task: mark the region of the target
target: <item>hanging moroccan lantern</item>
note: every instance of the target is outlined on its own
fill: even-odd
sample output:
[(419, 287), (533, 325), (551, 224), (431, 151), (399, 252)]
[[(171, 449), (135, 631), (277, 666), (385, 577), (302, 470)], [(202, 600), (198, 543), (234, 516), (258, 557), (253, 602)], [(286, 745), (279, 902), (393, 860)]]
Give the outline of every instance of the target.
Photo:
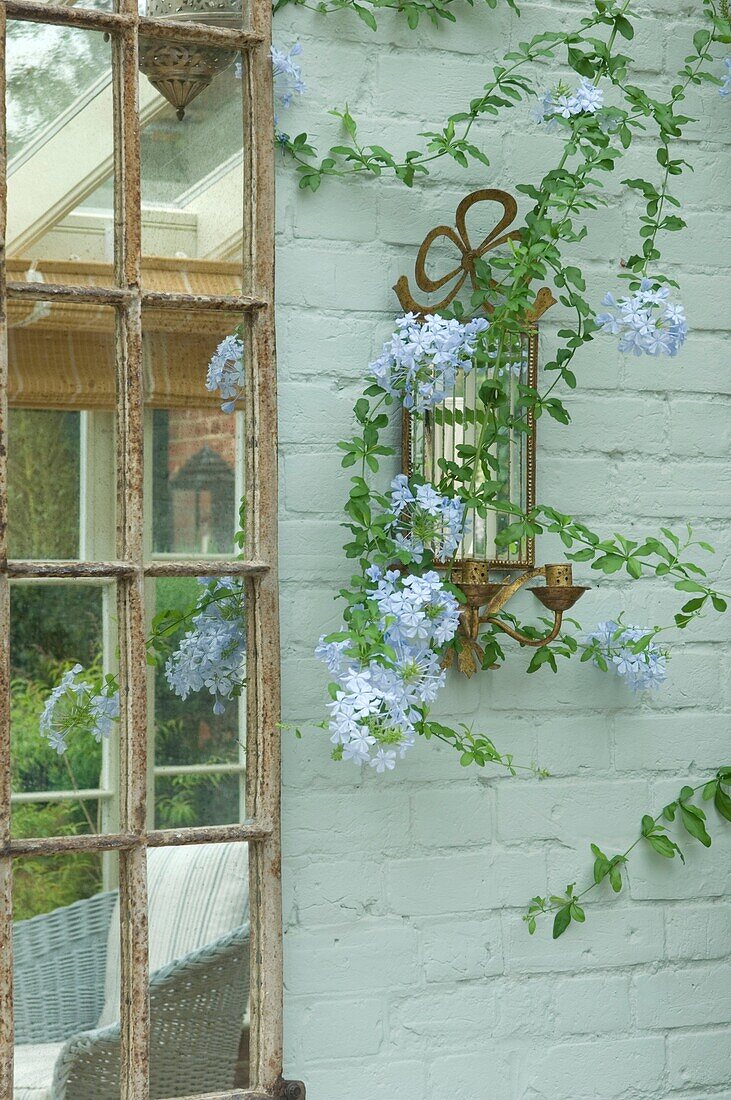
[[(226, 47), (185, 43), (142, 37), (140, 41), (139, 67), (155, 88), (175, 107), (178, 118), (182, 121), (188, 104), (209, 87), (214, 77), (226, 70), (236, 60), (237, 52)], [(148, 0), (147, 15), (151, 18), (162, 19), (184, 25), (191, 22), (222, 28), (240, 29), (242, 25), (242, 0)]]

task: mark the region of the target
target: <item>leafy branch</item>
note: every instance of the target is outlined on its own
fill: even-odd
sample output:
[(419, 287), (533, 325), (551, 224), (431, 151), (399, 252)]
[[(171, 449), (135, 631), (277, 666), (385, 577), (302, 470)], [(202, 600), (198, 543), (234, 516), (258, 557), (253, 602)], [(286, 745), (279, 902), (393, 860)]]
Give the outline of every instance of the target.
[(705, 847), (711, 847), (712, 839), (708, 831), (706, 814), (702, 807), (692, 801), (700, 790), (704, 802), (712, 801), (722, 819), (731, 822), (731, 767), (721, 767), (710, 780), (693, 787), (683, 786), (677, 798), (665, 806), (656, 817), (646, 814), (642, 818), (639, 836), (622, 852), (608, 857), (597, 844), (591, 843), (591, 851), (594, 857), (592, 883), (579, 893), (575, 892), (576, 883), (568, 884), (564, 894), (533, 898), (523, 918), (531, 935), (535, 932), (539, 918), (554, 914), (552, 938), (557, 939), (568, 929), (572, 922), (584, 923), (586, 916), (582, 901), (607, 879), (614, 893), (620, 893), (624, 884), (625, 867), (632, 852), (644, 843), (661, 857), (672, 859), (678, 856), (684, 864), (685, 857), (678, 843), (669, 836), (667, 825), (678, 819), (687, 834)]
[[(455, 0), (359, 0), (322, 0), (312, 3), (307, 0), (276, 0), (273, 10), (275, 14), (283, 8), (290, 5), (326, 15), (347, 11), (352, 11), (370, 30), (377, 31), (378, 23), (377, 16), (384, 12), (392, 12), (405, 18), (410, 29), (416, 29), (422, 16), (428, 18), (433, 25), (437, 26), (444, 21), (455, 23), (457, 18), (452, 9)], [(497, 0), (483, 0), (490, 9), (497, 8)], [(506, 0), (509, 6), (518, 12), (517, 6), (513, 0)], [(471, 7), (475, 7), (475, 0), (464, 0)]]

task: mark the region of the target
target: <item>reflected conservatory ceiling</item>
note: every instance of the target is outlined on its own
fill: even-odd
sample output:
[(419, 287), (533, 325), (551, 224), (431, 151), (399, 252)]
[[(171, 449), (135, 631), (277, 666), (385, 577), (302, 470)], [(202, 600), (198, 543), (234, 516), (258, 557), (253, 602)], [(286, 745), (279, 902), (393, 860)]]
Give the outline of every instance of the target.
[[(9, 248), (12, 255), (35, 255), (39, 240), (62, 223), (67, 237), (94, 216), (110, 222), (113, 202), (110, 46), (98, 32), (12, 21), (8, 25), (8, 54)], [(140, 88), (143, 127), (141, 137), (143, 216), (154, 224), (170, 210), (169, 224), (180, 223), (180, 246), (171, 253), (224, 258), (242, 236), (223, 224), (222, 210), (230, 210), (234, 220), (241, 209), (237, 188), (242, 154), (242, 89), (234, 65), (216, 78), (206, 92), (191, 103), (181, 123), (173, 110), (142, 76)], [(46, 211), (45, 217), (31, 225), (24, 221), (20, 207), (27, 177), (34, 189), (44, 186), (43, 203), (34, 205)], [(59, 145), (69, 147), (74, 143), (83, 153), (83, 167), (77, 157), (64, 166), (58, 156)], [(191, 249), (190, 224), (199, 240)], [(18, 201), (13, 209), (13, 174)], [(94, 7), (109, 7), (105, 0), (97, 0)], [(96, 138), (98, 148), (88, 146)], [(165, 255), (166, 248), (153, 250)]]

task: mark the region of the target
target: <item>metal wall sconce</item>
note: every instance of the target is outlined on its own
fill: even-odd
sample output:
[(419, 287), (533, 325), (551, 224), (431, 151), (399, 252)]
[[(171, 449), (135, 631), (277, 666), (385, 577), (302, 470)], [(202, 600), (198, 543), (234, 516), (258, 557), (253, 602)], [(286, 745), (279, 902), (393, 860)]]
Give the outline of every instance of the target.
[[(460, 634), (462, 642), (459, 667), (470, 676), (479, 665), (480, 650), (477, 640), (481, 624), (491, 623), (524, 645), (536, 647), (548, 644), (559, 634), (563, 615), (587, 589), (573, 584), (571, 564), (552, 564), (536, 567), (533, 540), (526, 539), (506, 550), (498, 548), (495, 538), (511, 518), (497, 511), (485, 519), (474, 513), (468, 516), (467, 533), (452, 562), (452, 579), (464, 592), (467, 602), (461, 616)], [(399, 278), (394, 288), (403, 309), (421, 316), (447, 308), (464, 289), (477, 288), (476, 261), (490, 251), (521, 235), (519, 230), (507, 231), (517, 215), (517, 202), (508, 192), (495, 189), (480, 189), (463, 199), (457, 208), (454, 227), (441, 225), (431, 230), (421, 244), (415, 264), (414, 279), (419, 290), (428, 295), (445, 294), (434, 303), (415, 300), (406, 275)], [(469, 374), (459, 371), (454, 393), (427, 414), (403, 413), (403, 469), (409, 476), (419, 472), (427, 481), (440, 481), (440, 460), (459, 462), (456, 447), (477, 442), (477, 420), (478, 394), (488, 368), (475, 368)], [(535, 505), (536, 452), (535, 422), (532, 415), (528, 418), (529, 432), (511, 431), (496, 453), (498, 474), (504, 485), (504, 497), (527, 512)], [(538, 377), (538, 319), (556, 302), (548, 287), (541, 288), (525, 319), (525, 330), (514, 335), (509, 372), (514, 393), (520, 383), (536, 389)], [(496, 616), (528, 581), (542, 577), (546, 584), (529, 589), (554, 616), (553, 627), (541, 638), (527, 637)], [(503, 216), (477, 246), (472, 245), (466, 223), (468, 213), (479, 203), (499, 203)], [(457, 248), (459, 260), (445, 275), (433, 279), (426, 271), (430, 252)]]
[[(177, 43), (144, 37), (140, 39), (139, 68), (159, 92), (175, 107), (178, 119), (182, 120), (189, 103), (208, 88), (214, 78), (230, 66), (236, 58), (236, 51), (224, 47)], [(240, 29), (242, 25), (242, 0), (147, 0), (147, 16), (183, 24), (190, 22), (225, 28)]]

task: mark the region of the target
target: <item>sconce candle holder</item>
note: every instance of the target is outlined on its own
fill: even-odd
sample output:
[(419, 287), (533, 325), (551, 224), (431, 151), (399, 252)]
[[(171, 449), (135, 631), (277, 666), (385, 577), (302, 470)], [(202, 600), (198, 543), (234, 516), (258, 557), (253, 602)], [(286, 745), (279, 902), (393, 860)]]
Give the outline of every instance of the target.
[[(495, 539), (511, 520), (510, 514), (494, 510), (484, 518), (474, 510), (466, 516), (465, 536), (449, 564), (452, 579), (467, 598), (461, 615), (459, 668), (471, 676), (483, 659), (478, 637), (481, 626), (489, 623), (528, 647), (547, 645), (559, 634), (563, 615), (587, 589), (573, 584), (571, 564), (552, 564), (536, 567), (534, 541), (526, 537), (504, 549)], [(495, 189), (481, 189), (465, 197), (457, 207), (454, 227), (441, 225), (428, 232), (417, 254), (414, 277), (417, 288), (426, 295), (444, 294), (437, 303), (416, 300), (405, 275), (393, 287), (403, 309), (422, 317), (449, 307), (465, 287), (478, 289), (477, 262), (490, 251), (520, 237), (520, 230), (507, 230), (517, 215), (517, 202), (508, 192)], [(403, 471), (410, 477), (416, 473), (438, 485), (444, 474), (443, 463), (460, 463), (459, 446), (477, 446), (481, 384), (488, 377), (489, 366), (476, 366), (468, 372), (459, 370), (454, 390), (443, 402), (424, 413), (403, 410)], [(526, 414), (527, 430), (508, 429), (493, 448), (493, 464), (502, 499), (526, 512), (535, 505), (536, 457), (536, 429), (533, 414)], [(556, 301), (547, 286), (540, 289), (519, 330), (502, 338), (502, 370), (510, 382), (510, 400), (514, 403), (522, 387), (538, 388), (538, 319)], [(537, 639), (523, 634), (499, 617), (499, 612), (526, 583), (542, 576), (545, 585), (529, 589), (554, 616), (553, 628)], [(469, 212), (486, 201), (502, 207), (502, 217), (476, 247), (471, 242), (466, 223)], [(427, 272), (428, 255), (435, 248), (456, 248), (460, 259), (447, 273), (434, 279)], [(488, 356), (496, 351), (487, 333)], [(482, 307), (489, 317), (494, 309), (487, 303)]]

